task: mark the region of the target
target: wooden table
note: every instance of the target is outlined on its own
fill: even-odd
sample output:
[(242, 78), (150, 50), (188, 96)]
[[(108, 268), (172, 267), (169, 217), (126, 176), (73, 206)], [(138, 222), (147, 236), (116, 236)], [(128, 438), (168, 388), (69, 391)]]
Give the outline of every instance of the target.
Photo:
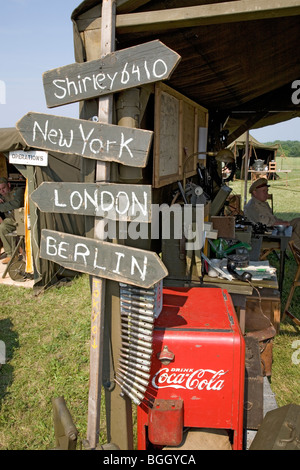
[(288, 243), (291, 238), (293, 229), (291, 225), (285, 228), (284, 233), (278, 233), (277, 229), (273, 229), (271, 233), (260, 234), (256, 234), (256, 237), (262, 238), (262, 242), (278, 242), (278, 247), (280, 251), (280, 257), (279, 280), (279, 290), (282, 294), (283, 281), (284, 277), (285, 261), (286, 250), (288, 245)]
[[(212, 277), (205, 275), (203, 279), (203, 287), (219, 287), (226, 290), (230, 294), (235, 308), (239, 308), (239, 321), (241, 330), (243, 334), (245, 333), (246, 313), (246, 306), (247, 298), (253, 294), (253, 292), (256, 292), (254, 288), (263, 289), (278, 289), (278, 282), (275, 274), (271, 279), (265, 279), (257, 281), (255, 280), (251, 281), (251, 283), (241, 281), (234, 279), (230, 281), (226, 279), (222, 278)], [(278, 321), (278, 318), (275, 319)]]
[(267, 179), (269, 179), (271, 174), (275, 174), (275, 173), (279, 174), (284, 173), (286, 176), (286, 186), (288, 186), (288, 173), (292, 172), (290, 171), (292, 170), (265, 170), (261, 171), (255, 170), (248, 170), (251, 175), (251, 181), (255, 180), (256, 178), (257, 177), (266, 175), (267, 177)]

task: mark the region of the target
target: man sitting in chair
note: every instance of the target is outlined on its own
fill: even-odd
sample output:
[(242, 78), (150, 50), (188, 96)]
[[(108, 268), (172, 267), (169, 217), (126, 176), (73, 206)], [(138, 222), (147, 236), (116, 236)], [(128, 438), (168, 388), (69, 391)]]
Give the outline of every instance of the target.
[(1, 213), (0, 222), (0, 236), (6, 256), (2, 263), (3, 264), (8, 264), (11, 259), (13, 251), (13, 246), (12, 237), (6, 236), (12, 232), (16, 229), (16, 224), (14, 216), (14, 210), (24, 206), (24, 192), (23, 188), (18, 187), (11, 190), (10, 185), (6, 178), (0, 177), (0, 215)]
[(292, 238), (295, 242), (297, 246), (300, 246), (300, 218), (296, 218), (290, 221), (286, 221), (276, 218), (273, 213), (272, 210), (267, 201), (268, 197), (268, 180), (265, 178), (259, 178), (253, 182), (249, 189), (249, 191), (252, 197), (251, 198), (244, 208), (244, 214), (249, 221), (253, 223), (261, 223), (269, 227), (272, 227), (279, 224), (293, 227)]

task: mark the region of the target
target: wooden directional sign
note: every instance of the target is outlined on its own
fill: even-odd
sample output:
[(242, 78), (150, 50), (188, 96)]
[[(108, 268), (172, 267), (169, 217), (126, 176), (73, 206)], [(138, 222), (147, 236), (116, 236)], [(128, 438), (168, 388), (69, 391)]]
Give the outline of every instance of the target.
[(179, 55), (166, 46), (158, 40), (154, 40), (147, 43), (118, 51), (108, 54), (101, 59), (90, 61), (83, 63), (76, 63), (48, 71), (43, 74), (43, 80), (46, 102), (49, 108), (98, 97), (123, 90), (162, 80), (168, 79), (181, 59)]
[(105, 183), (69, 183), (65, 182), (61, 183), (43, 182), (31, 195), (32, 200), (42, 212), (77, 214), (102, 217), (114, 220), (122, 220), (142, 222), (151, 222), (151, 185), (136, 185)]
[(112, 162), (112, 161), (129, 166), (142, 167), (146, 166), (153, 134), (151, 131), (89, 121), (85, 120), (62, 117), (30, 112), (17, 122), (16, 126), (28, 146), (68, 154), (76, 154), (89, 158), (104, 161)]
[(145, 288), (149, 288), (169, 274), (158, 255), (152, 252), (126, 246), (54, 231), (43, 229), (42, 232), (40, 248), (40, 256), (45, 259), (52, 261), (68, 269), (86, 273), (98, 277), (134, 285)]

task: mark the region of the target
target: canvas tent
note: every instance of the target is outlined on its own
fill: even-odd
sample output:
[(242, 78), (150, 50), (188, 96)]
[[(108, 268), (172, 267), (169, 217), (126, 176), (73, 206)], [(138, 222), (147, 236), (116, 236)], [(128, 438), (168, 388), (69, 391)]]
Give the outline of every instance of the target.
[[(292, 85), (300, 76), (299, 43), (300, 19), (300, 3), (292, 0), (256, 0), (249, 2), (245, 0), (227, 2), (213, 0), (117, 0), (116, 35), (116, 49), (122, 49), (159, 38), (166, 45), (178, 53), (183, 58), (168, 81), (168, 85), (208, 109), (212, 127), (220, 128), (220, 124), (229, 132), (228, 143), (232, 142), (248, 129), (266, 126), (300, 116), (299, 105), (291, 99), (293, 91)], [(101, 16), (101, 3), (97, 0), (84, 0), (73, 12), (75, 55), (76, 61), (81, 62), (98, 58), (100, 54)]]
[[(75, 272), (66, 272), (57, 264), (50, 262), (39, 257), (39, 245), (41, 230), (45, 228), (78, 235), (84, 235), (84, 220), (83, 216), (76, 215), (44, 213), (38, 210), (36, 206), (31, 202), (29, 197), (30, 210), (31, 232), (32, 254), (34, 270), (34, 291), (38, 292), (49, 286), (65, 276), (74, 276)], [(80, 157), (73, 155), (65, 155), (60, 153), (49, 152), (48, 157), (48, 166), (46, 167), (16, 165), (17, 170), (28, 180), (28, 188), (29, 194), (43, 182), (47, 181), (50, 182), (54, 181), (77, 182), (81, 182), (81, 168), (82, 162)], [(0, 152), (8, 158), (9, 152), (13, 150), (30, 150), (19, 133), (15, 128), (5, 128), (0, 130)]]
[[(248, 167), (252, 167), (253, 163), (257, 160), (263, 160), (266, 165), (268, 165), (270, 161), (275, 160), (276, 155), (279, 145), (277, 144), (272, 145), (268, 145), (261, 143), (249, 134), (249, 162)], [(241, 177), (243, 177), (244, 158), (246, 154), (246, 141), (247, 143), (246, 132), (237, 139), (228, 146), (228, 147), (233, 153), (236, 159), (237, 168), (241, 170)]]

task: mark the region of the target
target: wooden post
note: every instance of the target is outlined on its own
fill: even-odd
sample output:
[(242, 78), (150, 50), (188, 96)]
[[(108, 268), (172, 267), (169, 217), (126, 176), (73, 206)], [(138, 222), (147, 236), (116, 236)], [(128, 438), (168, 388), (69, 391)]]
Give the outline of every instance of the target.
[[(96, 448), (99, 438), (100, 419), (101, 409), (101, 398), (103, 355), (104, 317), (104, 304), (106, 283), (105, 279), (93, 278), (92, 283), (92, 307), (91, 330), (90, 361), (90, 381), (88, 407), (88, 415), (87, 438), (90, 448)], [(102, 0), (101, 48), (101, 55), (103, 56), (113, 51), (115, 46), (115, 32), (116, 4), (116, 0)], [(99, 99), (98, 117), (100, 122), (112, 123), (113, 99), (112, 95)], [(99, 161), (96, 167), (96, 182), (105, 182), (110, 180), (110, 164)], [(96, 218), (95, 223), (95, 238), (102, 239), (104, 231), (104, 221)]]
[(244, 203), (243, 207), (246, 205), (247, 201), (247, 182), (248, 176), (249, 158), (249, 129), (246, 133), (246, 141), (245, 146), (246, 144), (245, 153), (245, 159), (244, 166), (245, 164), (244, 171)]

